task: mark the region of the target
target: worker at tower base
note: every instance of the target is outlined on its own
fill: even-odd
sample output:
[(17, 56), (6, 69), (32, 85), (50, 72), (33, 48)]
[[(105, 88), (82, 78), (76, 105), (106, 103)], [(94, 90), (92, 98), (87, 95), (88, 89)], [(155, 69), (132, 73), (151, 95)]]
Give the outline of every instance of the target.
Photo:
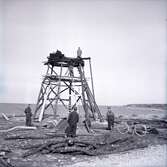
[(106, 114), (108, 126), (108, 128), (106, 129), (111, 130), (111, 127), (114, 128), (114, 116), (115, 118), (113, 111), (112, 113), (111, 107), (106, 108), (108, 109), (107, 116)]
[(25, 112), (26, 117), (26, 121), (25, 125), (28, 126), (32, 126), (32, 114), (30, 105), (29, 103), (27, 107), (26, 107), (24, 112)]
[(79, 115), (77, 111), (77, 107), (74, 107), (73, 111), (69, 113), (68, 120), (67, 119), (68, 125), (68, 126), (65, 131), (65, 132), (68, 138), (69, 137), (76, 137), (76, 134), (77, 124), (79, 121)]

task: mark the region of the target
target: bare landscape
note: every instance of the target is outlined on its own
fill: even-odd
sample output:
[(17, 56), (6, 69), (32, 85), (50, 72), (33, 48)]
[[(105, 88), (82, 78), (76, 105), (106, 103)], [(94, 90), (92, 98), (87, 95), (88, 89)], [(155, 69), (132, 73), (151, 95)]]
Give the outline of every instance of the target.
[[(115, 167), (124, 166), (142, 166), (161, 167), (166, 165), (166, 151), (167, 135), (166, 106), (164, 105), (157, 106), (153, 105), (152, 106), (142, 105), (144, 106), (136, 105), (116, 106), (112, 106), (112, 110), (116, 117), (115, 126), (113, 130), (111, 131), (106, 130), (107, 125), (106, 121), (101, 123), (98, 121), (92, 123), (92, 129), (94, 133), (88, 133), (85, 128), (82, 122), (83, 120), (83, 113), (82, 108), (79, 109), (80, 113), (80, 120), (77, 132), (77, 136), (74, 140), (75, 142), (79, 141), (84, 143), (86, 141), (95, 144), (98, 149), (94, 150), (81, 152), (81, 150), (77, 152), (69, 152), (59, 153), (47, 152), (46, 149), (41, 151), (33, 152), (33, 147), (36, 147), (41, 144), (46, 144), (49, 142), (66, 142), (64, 136), (64, 130), (65, 126), (57, 122), (57, 126), (53, 126), (50, 122), (53, 118), (50, 112), (46, 113), (48, 117), (41, 123), (34, 122), (34, 126), (38, 128), (34, 130), (23, 130), (19, 129), (9, 130), (12, 128), (18, 126), (24, 126), (25, 122), (24, 109), (27, 104), (0, 104), (1, 111), (0, 131), (1, 135), (0, 144), (1, 157), (6, 158), (5, 162), (9, 162), (9, 164), (18, 167), (27, 166), (38, 167), (71, 166), (89, 166), (91, 167), (96, 165), (109, 167), (111, 165)], [(132, 135), (131, 133), (121, 134), (117, 131), (117, 125), (123, 121), (136, 122), (136, 121), (146, 125), (155, 130), (149, 132), (144, 136), (140, 137), (136, 135)], [(58, 120), (62, 120), (67, 116), (68, 112), (62, 110), (62, 106), (59, 106), (59, 114)], [(107, 106), (100, 106), (101, 113), (106, 116)], [(6, 120), (2, 115), (3, 112), (10, 120)]]

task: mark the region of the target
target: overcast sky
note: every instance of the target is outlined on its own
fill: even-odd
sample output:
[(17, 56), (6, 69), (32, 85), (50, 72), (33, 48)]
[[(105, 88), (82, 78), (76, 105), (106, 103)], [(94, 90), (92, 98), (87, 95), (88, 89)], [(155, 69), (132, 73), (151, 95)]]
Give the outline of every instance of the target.
[(167, 0), (90, 0), (47, 0), (0, 0), (0, 94), (0, 102), (7, 102), (36, 103), (40, 87), (42, 75), (45, 73), (45, 67), (42, 63), (50, 53), (59, 49), (67, 56), (71, 57), (76, 56), (76, 51), (79, 45), (83, 52), (83, 57), (91, 57), (92, 61), (96, 100), (98, 104), (107, 104), (114, 105), (134, 103), (166, 103), (166, 82), (165, 78), (166, 74), (167, 36)]

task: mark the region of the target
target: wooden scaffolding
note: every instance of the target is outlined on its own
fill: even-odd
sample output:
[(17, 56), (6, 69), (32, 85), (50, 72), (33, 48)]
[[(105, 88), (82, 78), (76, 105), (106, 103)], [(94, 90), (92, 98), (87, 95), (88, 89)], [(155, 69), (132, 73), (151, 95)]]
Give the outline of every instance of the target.
[[(35, 111), (33, 117), (36, 118), (38, 114), (38, 121), (42, 121), (45, 111), (50, 107), (52, 108), (54, 115), (54, 117), (56, 117), (58, 108), (58, 104), (59, 102), (70, 112), (76, 106), (79, 101), (81, 101), (81, 103), (85, 112), (85, 116), (86, 120), (90, 115), (95, 119), (97, 119), (97, 115), (102, 122), (103, 118), (97, 104), (96, 104), (95, 100), (93, 82), (91, 62), (91, 58), (90, 57), (86, 58), (81, 58), (82, 51), (78, 47), (77, 53), (77, 57), (75, 58), (65, 57), (58, 49), (56, 53), (51, 53), (48, 58), (47, 56), (48, 61), (43, 64), (47, 66), (47, 70), (42, 82), (37, 102)], [(89, 65), (91, 77), (91, 90), (89, 87), (87, 80), (85, 76), (84, 69), (85, 61), (89, 61)], [(75, 97), (75, 99), (72, 103), (72, 93)], [(81, 88), (81, 92), (77, 91)], [(61, 95), (64, 94), (63, 96)]]

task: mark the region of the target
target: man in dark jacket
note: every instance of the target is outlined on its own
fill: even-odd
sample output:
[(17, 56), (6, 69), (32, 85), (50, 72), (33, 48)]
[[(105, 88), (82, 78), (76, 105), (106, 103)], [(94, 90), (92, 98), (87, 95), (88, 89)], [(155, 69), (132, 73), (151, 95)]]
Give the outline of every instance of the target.
[(26, 106), (25, 112), (24, 110), (26, 117), (26, 126), (31, 126), (32, 125), (32, 121), (31, 120), (32, 114), (30, 106), (30, 103), (27, 108)]
[(108, 128), (106, 129), (111, 130), (111, 125), (113, 129), (114, 127), (114, 114), (111, 109), (111, 107), (108, 107), (107, 117), (108, 127)]
[(72, 112), (69, 113), (68, 120), (67, 121), (69, 126), (67, 127), (66, 131), (67, 137), (76, 137), (76, 134), (77, 124), (79, 120), (79, 114), (77, 112), (77, 108), (75, 107)]

